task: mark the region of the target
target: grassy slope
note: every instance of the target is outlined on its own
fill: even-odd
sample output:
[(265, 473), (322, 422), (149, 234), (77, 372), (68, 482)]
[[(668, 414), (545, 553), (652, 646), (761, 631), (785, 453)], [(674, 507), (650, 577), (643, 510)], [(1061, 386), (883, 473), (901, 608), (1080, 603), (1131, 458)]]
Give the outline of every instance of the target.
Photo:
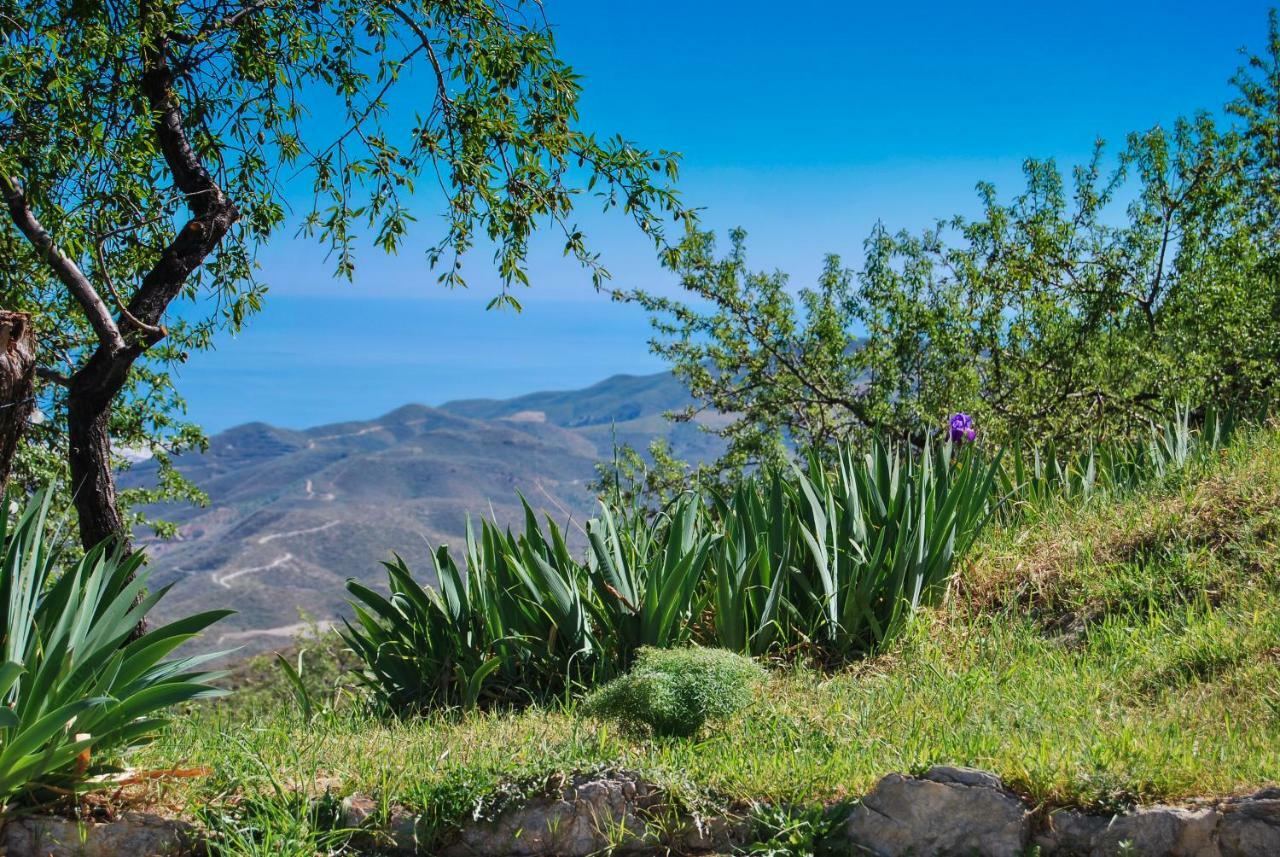
[(1083, 508), (1051, 510), (1016, 528), (990, 531), (967, 563), (949, 607), (924, 616), (892, 652), (832, 676), (801, 670), (777, 674), (755, 707), (700, 742), (636, 739), (560, 710), (438, 718), (386, 726), (348, 710), (306, 727), (284, 706), (236, 702), (198, 710), (132, 763), (144, 766), (212, 765), (215, 775), (174, 785), (168, 799), (202, 805), (238, 790), (268, 794), (272, 783), (335, 777), (342, 793), (359, 790), (405, 801), (447, 820), (469, 810), (476, 798), (501, 782), (615, 763), (642, 771), (694, 798), (824, 801), (865, 792), (880, 775), (946, 761), (998, 771), (1015, 788), (1040, 802), (1111, 806), (1136, 800), (1170, 799), (1251, 789), (1274, 778), (1280, 762), (1280, 431), (1269, 430), (1242, 441), (1205, 471), (1118, 503), (1094, 502)]

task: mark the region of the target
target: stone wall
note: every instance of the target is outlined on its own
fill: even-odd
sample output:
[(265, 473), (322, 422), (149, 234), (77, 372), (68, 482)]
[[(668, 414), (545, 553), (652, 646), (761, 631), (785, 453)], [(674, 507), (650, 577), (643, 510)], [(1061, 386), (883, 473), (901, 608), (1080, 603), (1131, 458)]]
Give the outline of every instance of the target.
[[(871, 792), (843, 812), (830, 845), (835, 852), (897, 857), (903, 855), (1022, 857), (1038, 848), (1041, 855), (1100, 857), (1122, 854), (1179, 857), (1269, 857), (1280, 854), (1280, 789), (1185, 807), (1153, 806), (1114, 816), (1093, 815), (1074, 810), (1036, 812), (992, 774), (970, 769), (939, 766), (916, 778), (892, 773), (880, 780)], [(655, 785), (628, 771), (572, 776), (496, 810), (491, 818), (465, 825), (445, 842), (425, 842), (419, 818), (397, 806), (384, 813), (373, 800), (354, 795), (343, 803), (343, 825), (360, 830), (352, 844), (358, 849), (395, 854), (435, 854), (444, 857), (582, 857), (604, 853), (724, 853), (750, 840), (751, 826), (744, 814), (706, 819), (681, 810)], [(116, 822), (84, 825), (51, 816), (10, 820), (0, 837), (6, 857), (106, 857), (112, 855), (175, 857), (200, 853), (197, 838), (187, 824), (133, 813)]]

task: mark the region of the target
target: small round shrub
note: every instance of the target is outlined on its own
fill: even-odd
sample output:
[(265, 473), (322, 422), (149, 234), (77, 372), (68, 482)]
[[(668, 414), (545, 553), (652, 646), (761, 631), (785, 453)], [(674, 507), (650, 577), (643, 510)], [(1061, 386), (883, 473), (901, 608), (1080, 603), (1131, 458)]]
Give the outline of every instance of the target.
[(690, 737), (696, 735), (708, 721), (726, 718), (751, 703), (755, 688), (764, 680), (764, 670), (752, 660), (728, 650), (704, 648), (667, 649), (641, 648), (630, 673), (604, 685), (586, 699), (583, 709), (587, 715), (617, 720), (629, 729), (647, 729), (657, 736)]

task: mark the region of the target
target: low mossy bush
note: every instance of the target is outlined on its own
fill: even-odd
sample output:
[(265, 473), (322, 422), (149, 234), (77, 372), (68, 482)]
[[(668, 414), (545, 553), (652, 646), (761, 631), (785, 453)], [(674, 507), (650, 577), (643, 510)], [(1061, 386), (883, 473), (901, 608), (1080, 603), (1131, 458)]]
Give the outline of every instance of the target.
[(582, 711), (591, 716), (616, 720), (628, 728), (646, 730), (657, 736), (690, 737), (697, 735), (708, 723), (728, 718), (748, 705), (765, 678), (765, 671), (751, 659), (726, 650), (693, 647), (681, 649), (641, 649), (632, 670), (595, 691), (583, 702)]

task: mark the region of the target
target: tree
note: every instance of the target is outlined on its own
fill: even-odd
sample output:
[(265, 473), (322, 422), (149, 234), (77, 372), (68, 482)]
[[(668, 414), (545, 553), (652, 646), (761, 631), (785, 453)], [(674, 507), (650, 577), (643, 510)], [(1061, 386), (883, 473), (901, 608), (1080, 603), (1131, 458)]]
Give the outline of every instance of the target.
[[(748, 268), (745, 231), (732, 231), (729, 253), (717, 258), (714, 234), (692, 228), (681, 243), (664, 254), (665, 264), (679, 276), (682, 287), (710, 308), (703, 312), (678, 300), (637, 291), (624, 295), (650, 310), (658, 336), (652, 349), (667, 360), (689, 389), (696, 404), (669, 416), (678, 421), (691, 421), (707, 410), (735, 417), (715, 431), (728, 441), (728, 451), (715, 469), (729, 472), (779, 459), (789, 443), (821, 446), (870, 422), (867, 403), (858, 386), (863, 354), (848, 318), (855, 299), (851, 272), (843, 268), (838, 257), (830, 256), (817, 287), (791, 294), (787, 276), (780, 272), (753, 272)], [(680, 472), (668, 463), (647, 474), (649, 480)]]
[[(42, 384), (37, 393), (45, 420), (29, 437), (24, 468), (51, 467), (62, 444), (83, 543), (129, 538), (114, 480), (113, 446), (147, 447), (162, 463), (160, 494), (193, 493), (168, 466), (171, 454), (203, 443), (199, 430), (181, 420), (182, 402), (168, 370), (208, 344), (219, 326), (237, 328), (260, 306), (266, 289), (254, 270), (256, 249), (281, 230), (298, 187), (308, 190), (300, 230), (327, 248), (339, 276), (352, 277), (362, 240), (391, 253), (403, 247), (412, 226), (411, 201), (428, 187), (445, 214), (443, 228), (424, 249), (442, 284), (464, 285), (461, 256), (479, 242), (491, 248), (503, 288), (492, 304), (519, 305), (510, 287), (528, 282), (524, 264), (535, 227), (552, 225), (599, 286), (609, 275), (570, 218), (576, 202), (587, 192), (623, 211), (660, 244), (666, 219), (687, 216), (670, 184), (678, 171), (675, 153), (642, 149), (619, 137), (603, 140), (578, 128), (579, 79), (559, 57), (538, 3), (512, 0), (0, 0), (0, 185), (9, 219), (0, 233), (0, 279), (6, 304), (29, 314), (36, 329)], [(421, 92), (413, 117), (392, 105), (394, 92), (402, 100)]]
[[(917, 234), (877, 227), (864, 245), (864, 264), (856, 273), (831, 256), (816, 287), (791, 291), (785, 274), (750, 271), (742, 232), (732, 232), (729, 252), (718, 258), (713, 235), (694, 228), (663, 257), (695, 304), (636, 291), (625, 296), (651, 311), (658, 334), (654, 349), (671, 361), (699, 404), (673, 417), (687, 420), (706, 408), (728, 417), (715, 430), (729, 442), (728, 454), (702, 474), (708, 478), (786, 454), (789, 445), (822, 445), (834, 437), (859, 437), (875, 430), (918, 445), (955, 411), (974, 413), (986, 438), (1077, 447), (1108, 436), (1131, 436), (1185, 404), (1232, 406), (1247, 411), (1270, 407), (1280, 386), (1280, 249), (1276, 241), (1280, 193), (1280, 29), (1273, 14), (1267, 53), (1236, 75), (1239, 97), (1226, 107), (1234, 124), (1204, 113), (1130, 136), (1114, 158), (1099, 143), (1091, 160), (1065, 176), (1053, 161), (1026, 161), (1024, 188), (1005, 199), (988, 183), (978, 185), (982, 214), (943, 220)], [(668, 464), (644, 474), (652, 484), (655, 472), (679, 473)]]
[(34, 339), (29, 318), (23, 314), (0, 310), (0, 499), (3, 499), (19, 441), (34, 405), (34, 381), (36, 365)]

